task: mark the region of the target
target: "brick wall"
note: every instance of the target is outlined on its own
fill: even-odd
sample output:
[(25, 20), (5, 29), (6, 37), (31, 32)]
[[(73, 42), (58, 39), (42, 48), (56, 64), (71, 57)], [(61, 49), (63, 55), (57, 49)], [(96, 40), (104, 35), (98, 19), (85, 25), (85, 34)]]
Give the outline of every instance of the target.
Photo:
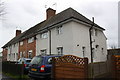
[(2, 53), (3, 57), (3, 61), (7, 61), (7, 56), (8, 50), (4, 48), (3, 49)]
[(36, 41), (35, 39), (32, 43), (28, 43), (28, 39), (24, 39), (23, 42), (23, 46), (22, 44), (21, 46), (19, 41), (19, 51), (18, 58), (20, 58), (20, 52), (22, 52), (22, 55), (26, 58), (28, 58), (28, 53), (31, 49), (32, 51), (32, 56), (33, 58), (36, 54), (35, 55), (36, 51)]

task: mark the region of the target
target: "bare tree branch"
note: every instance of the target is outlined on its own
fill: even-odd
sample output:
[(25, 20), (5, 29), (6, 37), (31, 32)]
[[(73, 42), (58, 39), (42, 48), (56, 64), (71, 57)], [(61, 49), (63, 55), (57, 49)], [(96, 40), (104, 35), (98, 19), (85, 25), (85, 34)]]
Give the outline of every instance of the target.
[(0, 17), (1, 17), (6, 14), (5, 11), (4, 2), (3, 2), (0, 0)]

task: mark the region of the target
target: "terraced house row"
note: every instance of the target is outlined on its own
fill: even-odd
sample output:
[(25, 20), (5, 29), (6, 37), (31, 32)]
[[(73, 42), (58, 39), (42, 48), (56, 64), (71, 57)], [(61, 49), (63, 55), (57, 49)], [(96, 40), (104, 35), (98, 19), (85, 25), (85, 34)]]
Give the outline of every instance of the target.
[[(53, 8), (48, 8), (46, 11), (46, 20), (43, 21), (34, 26), (27, 30), (23, 32), (20, 31), (22, 30), (16, 30), (16, 36), (1, 48), (3, 48), (3, 60), (14, 61), (18, 60), (21, 57), (27, 57), (31, 58), (37, 55), (44, 54), (42, 55), (49, 54), (64, 54), (62, 55), (68, 54), (72, 54), (81, 57), (88, 57), (90, 60), (91, 58), (91, 50), (92, 50), (93, 55), (93, 59), (95, 62), (100, 61), (104, 61), (106, 60), (107, 50), (106, 41), (106, 37), (103, 32), (105, 29), (94, 23), (94, 26), (92, 21), (86, 18), (86, 17), (79, 13), (75, 10), (71, 8), (69, 8), (61, 12), (56, 14), (56, 10), (51, 9)], [(90, 44), (90, 34), (92, 37), (92, 49), (91, 49)]]

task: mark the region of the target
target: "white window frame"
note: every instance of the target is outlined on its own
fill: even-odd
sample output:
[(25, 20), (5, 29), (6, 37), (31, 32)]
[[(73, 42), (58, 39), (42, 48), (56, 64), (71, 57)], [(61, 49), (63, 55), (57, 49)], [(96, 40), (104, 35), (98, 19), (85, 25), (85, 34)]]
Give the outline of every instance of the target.
[(46, 55), (47, 53), (47, 49), (44, 49), (40, 50), (41, 55)]
[(28, 53), (28, 58), (32, 58), (33, 51), (31, 50), (29, 50)]
[(22, 52), (20, 52), (20, 58), (24, 57), (23, 56)]
[(34, 37), (30, 37), (32, 38), (28, 38), (28, 43), (32, 43), (34, 41)]
[(23, 44), (23, 41), (20, 41), (20, 46), (24, 45)]
[(58, 55), (63, 55), (63, 47), (57, 47), (57, 51)]
[(62, 32), (62, 28), (63, 26), (62, 25), (56, 28), (57, 34), (61, 34)]
[(40, 38), (44, 39), (48, 38), (48, 32), (45, 32), (40, 34)]

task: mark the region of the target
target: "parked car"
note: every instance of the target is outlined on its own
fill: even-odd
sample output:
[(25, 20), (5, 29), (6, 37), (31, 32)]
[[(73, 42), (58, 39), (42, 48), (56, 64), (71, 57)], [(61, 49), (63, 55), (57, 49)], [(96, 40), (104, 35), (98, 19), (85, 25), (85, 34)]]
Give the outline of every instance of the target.
[(17, 63), (18, 64), (22, 64), (24, 61), (24, 72), (27, 73), (28, 73), (29, 69), (29, 65), (31, 61), (31, 58), (20, 58)]
[(52, 57), (60, 57), (60, 55), (42, 55), (44, 56), (40, 55), (39, 56), (35, 56), (31, 61), (29, 67), (30, 65), (28, 76), (32, 78), (50, 78), (51, 74), (52, 61)]

